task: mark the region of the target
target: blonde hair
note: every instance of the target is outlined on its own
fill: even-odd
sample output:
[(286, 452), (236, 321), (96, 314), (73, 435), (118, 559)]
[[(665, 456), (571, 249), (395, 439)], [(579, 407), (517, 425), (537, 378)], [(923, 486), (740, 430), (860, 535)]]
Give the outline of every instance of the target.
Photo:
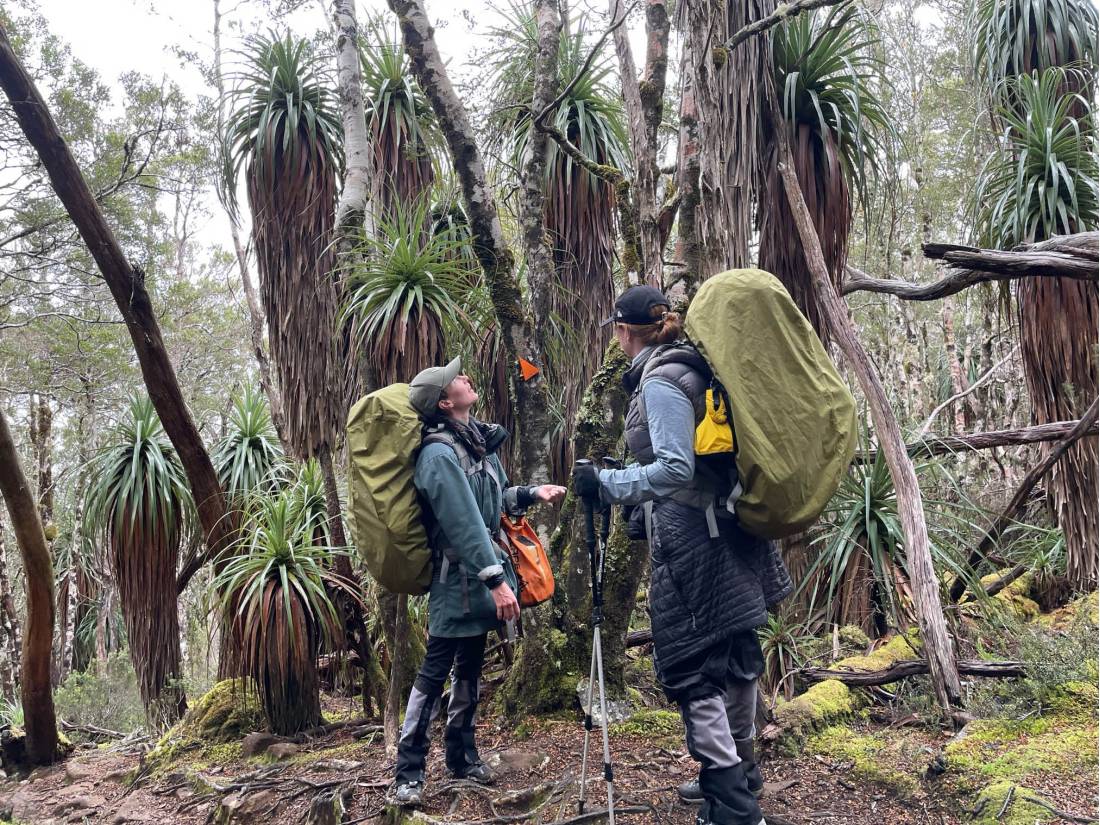
[(650, 308), (650, 316), (654, 319), (652, 323), (644, 324), (617, 323), (617, 326), (625, 328), (631, 338), (646, 346), (671, 344), (682, 337), (683, 329), (681, 317), (678, 313), (670, 311), (668, 305), (656, 305)]

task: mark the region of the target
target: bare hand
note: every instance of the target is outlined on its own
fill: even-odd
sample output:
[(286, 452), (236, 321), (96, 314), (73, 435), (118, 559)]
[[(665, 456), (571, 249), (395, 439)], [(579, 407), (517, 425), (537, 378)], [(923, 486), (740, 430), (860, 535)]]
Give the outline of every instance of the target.
[(566, 493), (566, 488), (561, 486), (553, 485), (541, 485), (535, 489), (534, 494), (537, 500), (544, 501), (553, 504), (557, 504), (562, 501)]
[(507, 583), (502, 583), (494, 589), (490, 591), (492, 595), (496, 608), (498, 620), (506, 622), (513, 620), (519, 616), (520, 608), (517, 600), (510, 587)]

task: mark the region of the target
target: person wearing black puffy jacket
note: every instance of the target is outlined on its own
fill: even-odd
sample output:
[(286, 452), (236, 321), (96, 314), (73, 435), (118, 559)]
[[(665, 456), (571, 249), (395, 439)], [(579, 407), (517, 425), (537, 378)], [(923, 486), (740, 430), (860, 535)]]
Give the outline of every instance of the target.
[(711, 372), (695, 348), (681, 341), (681, 324), (665, 296), (652, 286), (634, 286), (618, 298), (612, 318), (618, 340), (632, 362), (623, 379), (632, 396), (625, 423), (625, 439), (635, 463), (623, 469), (578, 468), (573, 476), (576, 494), (600, 499), (601, 505), (634, 505), (630, 527), (649, 541), (652, 567), (649, 600), (656, 675), (666, 695), (680, 706), (690, 753), (700, 764), (699, 780), (680, 789), (684, 797), (702, 796), (699, 825), (761, 825), (765, 822), (755, 797), (764, 787), (753, 753), (757, 682), (765, 663), (755, 629), (767, 621), (767, 609), (792, 591), (791, 580), (774, 545), (743, 532), (724, 505), (732, 487), (730, 480), (695, 459), (694, 432), (704, 413)]

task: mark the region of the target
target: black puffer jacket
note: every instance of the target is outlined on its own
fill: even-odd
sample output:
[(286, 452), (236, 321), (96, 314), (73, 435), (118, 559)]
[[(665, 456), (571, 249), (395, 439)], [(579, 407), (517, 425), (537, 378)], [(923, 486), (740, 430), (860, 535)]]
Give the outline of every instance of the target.
[[(732, 518), (718, 518), (720, 537), (711, 539), (704, 511), (670, 499), (658, 499), (652, 504), (651, 576), (649, 603), (654, 642), (654, 657), (658, 672), (703, 651), (714, 644), (738, 632), (758, 627), (766, 622), (768, 607), (782, 601), (794, 587), (775, 544), (743, 532)], [(645, 376), (657, 375), (670, 380), (683, 391), (704, 392), (709, 383), (709, 374), (691, 382), (687, 374), (707, 369), (698, 354), (690, 351), (697, 361), (685, 356), (682, 347), (656, 351), (655, 357), (666, 363), (650, 364)], [(641, 464), (652, 460), (648, 426), (640, 390), (642, 363), (624, 375), (624, 383), (634, 391), (627, 417), (627, 441)], [(704, 405), (701, 398), (690, 398), (699, 420)], [(636, 507), (634, 518), (642, 519), (642, 507)]]
[[(791, 581), (773, 544), (745, 533), (731, 520), (719, 520), (720, 538), (711, 539), (702, 511), (670, 500), (659, 500), (654, 504), (652, 529), (649, 607), (653, 632), (655, 661), (659, 671), (697, 654), (737, 632), (758, 627), (766, 622), (768, 605), (783, 599), (791, 591)], [(765, 581), (771, 592), (765, 595)]]

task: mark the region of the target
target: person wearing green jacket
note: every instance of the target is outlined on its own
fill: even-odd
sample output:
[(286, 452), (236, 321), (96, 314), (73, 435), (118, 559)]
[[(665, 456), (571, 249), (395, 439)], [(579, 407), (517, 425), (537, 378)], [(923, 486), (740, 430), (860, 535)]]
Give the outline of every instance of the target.
[(459, 358), (442, 367), (432, 367), (421, 372), (410, 382), (409, 401), (425, 422), (422, 446), (416, 461), (414, 484), (422, 499), (434, 563), (429, 598), (429, 635), (425, 659), (411, 692), (398, 745), (395, 802), (404, 805), (418, 805), (423, 793), (425, 764), (430, 744), (430, 726), (438, 713), (444, 684), (450, 674), (451, 686), (444, 738), (446, 766), (454, 777), (490, 784), (492, 771), (479, 758), (475, 741), (475, 716), (479, 699), (479, 683), (488, 632), (519, 617), (516, 577), (511, 562), (495, 540), (502, 511), (518, 516), (537, 501), (557, 503), (565, 496), (565, 488), (556, 485), (510, 486), (497, 452), (509, 435), (501, 426), (478, 421), (470, 414), (479, 397), (468, 377), (462, 373)]

